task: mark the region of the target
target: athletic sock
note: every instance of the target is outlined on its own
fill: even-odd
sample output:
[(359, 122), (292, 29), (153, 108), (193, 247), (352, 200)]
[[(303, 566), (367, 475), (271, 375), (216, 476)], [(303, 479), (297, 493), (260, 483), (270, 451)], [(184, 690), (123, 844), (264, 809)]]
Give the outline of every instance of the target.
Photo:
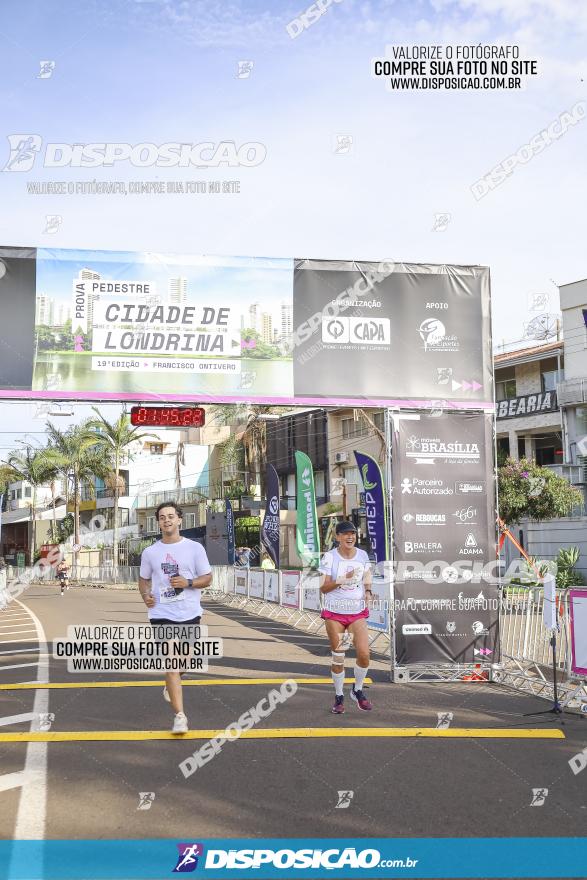
[(364, 682), (366, 676), (368, 671), (368, 667), (364, 668), (354, 665), (355, 687), (356, 691), (362, 690)]
[(343, 685), (344, 687), (345, 671), (339, 673), (331, 672), (332, 677), (335, 689), (336, 696), (342, 696), (344, 692)]

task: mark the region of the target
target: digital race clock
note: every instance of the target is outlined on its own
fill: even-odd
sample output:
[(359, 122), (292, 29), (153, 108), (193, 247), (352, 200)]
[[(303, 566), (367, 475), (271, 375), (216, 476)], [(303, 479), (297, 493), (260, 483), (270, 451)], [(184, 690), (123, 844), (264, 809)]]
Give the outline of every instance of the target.
[(205, 423), (205, 410), (201, 407), (167, 407), (145, 406), (135, 406), (131, 408), (130, 418), (132, 426), (155, 427), (202, 427)]

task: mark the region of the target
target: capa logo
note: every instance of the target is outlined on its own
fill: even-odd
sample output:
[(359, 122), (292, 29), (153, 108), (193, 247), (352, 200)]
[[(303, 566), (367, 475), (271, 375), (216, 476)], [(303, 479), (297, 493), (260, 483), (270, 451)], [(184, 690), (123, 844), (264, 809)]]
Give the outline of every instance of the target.
[(390, 319), (383, 318), (375, 319), (350, 318), (350, 330), (351, 342), (368, 342), (372, 344), (389, 344), (390, 340)]
[[(151, 143), (130, 144), (124, 143), (96, 143), (82, 144), (48, 143), (45, 148), (42, 165), (47, 168), (75, 167), (79, 168), (111, 167), (120, 162), (128, 162), (135, 167), (176, 167), (180, 168), (197, 167), (252, 167), (261, 164), (267, 156), (266, 146), (257, 142), (248, 142), (239, 146), (233, 141), (205, 142), (195, 144), (171, 142), (158, 145)], [(8, 135), (10, 154), (3, 171), (31, 171), (42, 146), (42, 138), (38, 135)]]
[(353, 344), (386, 345), (390, 344), (391, 333), (390, 318), (346, 317), (322, 317), (322, 342), (336, 344)]

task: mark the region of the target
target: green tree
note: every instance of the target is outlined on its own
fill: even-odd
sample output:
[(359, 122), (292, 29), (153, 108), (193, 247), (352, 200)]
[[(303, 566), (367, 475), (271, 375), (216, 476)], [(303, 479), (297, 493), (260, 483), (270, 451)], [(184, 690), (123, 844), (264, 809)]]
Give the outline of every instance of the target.
[(534, 462), (524, 458), (517, 461), (510, 458), (498, 471), (499, 514), (501, 519), (509, 526), (524, 517), (537, 521), (568, 515), (574, 508), (582, 504), (582, 495), (580, 491), (571, 486), (567, 480), (554, 473), (551, 469), (539, 466)]
[(18, 479), (13, 469), (7, 463), (0, 462), (0, 495), (6, 494), (9, 483), (13, 482)]
[[(93, 486), (95, 477), (106, 478), (111, 471), (110, 457), (104, 448), (99, 448), (96, 441), (96, 432), (90, 429), (90, 419), (80, 424), (72, 426), (63, 432), (50, 422), (45, 425), (49, 440), (49, 446), (46, 452), (51, 462), (67, 480), (68, 494), (73, 499), (74, 545), (79, 545), (80, 504), (82, 485)], [(74, 550), (73, 557), (74, 573), (77, 569), (77, 550)]]
[(241, 331), (241, 337), (246, 346), (243, 350), (243, 356), (248, 358), (257, 359), (272, 359), (282, 356), (279, 348), (273, 344), (264, 342), (261, 335), (252, 328), (248, 328)]
[[(113, 514), (114, 518), (113, 529), (113, 575), (116, 583), (118, 571), (118, 521), (119, 501), (121, 489), (125, 489), (124, 482), (120, 476), (120, 466), (125, 457), (129, 457), (129, 447), (137, 441), (156, 436), (148, 433), (141, 433), (139, 429), (131, 426), (129, 417), (125, 414), (121, 414), (117, 420), (111, 423), (104, 418), (96, 407), (91, 407), (97, 415), (97, 419), (90, 419), (87, 423), (87, 428), (93, 433), (96, 449), (103, 452), (112, 471), (112, 477), (114, 504)], [(179, 460), (176, 464), (176, 477), (179, 470)]]
[(55, 471), (54, 465), (46, 449), (36, 449), (31, 446), (26, 446), (23, 450), (12, 452), (8, 458), (8, 464), (16, 479), (28, 482), (32, 488), (32, 495), (29, 505), (31, 520), (31, 528), (29, 544), (29, 565), (34, 563), (36, 547), (36, 516), (37, 494), (38, 489), (50, 479)]

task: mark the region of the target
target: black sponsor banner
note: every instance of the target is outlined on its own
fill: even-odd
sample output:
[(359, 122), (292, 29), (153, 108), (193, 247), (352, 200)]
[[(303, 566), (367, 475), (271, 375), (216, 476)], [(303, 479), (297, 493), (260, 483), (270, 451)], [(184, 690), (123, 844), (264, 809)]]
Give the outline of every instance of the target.
[(279, 567), (280, 545), (279, 547), (280, 529), (280, 509), (279, 478), (273, 465), (267, 464), (266, 487), (266, 497), (267, 495), (265, 514), (261, 529), (261, 542), (277, 568)]
[(497, 584), (462, 584), (457, 587), (446, 583), (430, 583), (409, 581), (396, 584), (395, 595), (396, 660), (400, 664), (437, 662), (480, 663), (497, 662), (499, 658), (498, 622), (499, 596)]
[(499, 420), (516, 417), (549, 413), (558, 409), (558, 403), (556, 391), (546, 391), (548, 392), (530, 394), (498, 401), (496, 405), (496, 418)]
[[(481, 413), (443, 413), (435, 416), (424, 414), (408, 419), (399, 419), (394, 430), (393, 466), (393, 515), (396, 588), (406, 602), (424, 588), (428, 595), (456, 599), (461, 593), (472, 598), (497, 582), (495, 494), (493, 462), (493, 433), (491, 417)], [(439, 633), (440, 621), (420, 619), (416, 606), (406, 605), (402, 613), (408, 616), (396, 621), (396, 653), (401, 662), (462, 661), (476, 611), (462, 604), (454, 610), (463, 616), (457, 619), (455, 633), (462, 633), (462, 640)], [(482, 628), (493, 631), (497, 621), (497, 609), (487, 608)]]
[(489, 270), (483, 267), (439, 266), (384, 262), (376, 263), (309, 260), (298, 260), (294, 272), (294, 386), (296, 395), (329, 396), (331, 392), (331, 377), (336, 375), (337, 385), (369, 399), (412, 399), (416, 407), (418, 400), (448, 400), (489, 401), (492, 393), (492, 366), (490, 357)]
[(30, 390), (32, 382), (35, 344), (35, 326), (36, 250), (29, 248), (16, 248), (0, 247), (0, 389), (15, 390)]

